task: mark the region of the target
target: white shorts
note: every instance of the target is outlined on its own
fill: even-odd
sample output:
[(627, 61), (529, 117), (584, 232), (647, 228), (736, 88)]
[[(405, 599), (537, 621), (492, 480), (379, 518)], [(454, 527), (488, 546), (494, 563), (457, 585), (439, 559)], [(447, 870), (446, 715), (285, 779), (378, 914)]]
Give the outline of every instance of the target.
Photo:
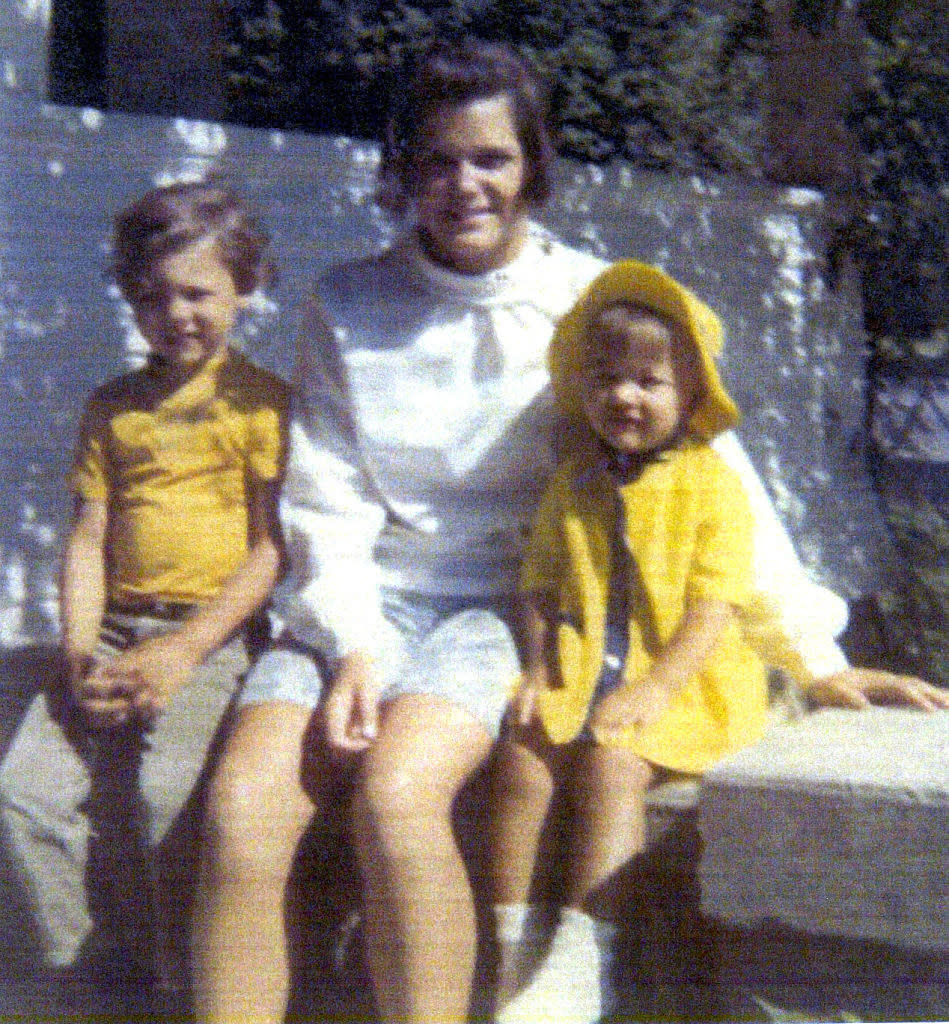
[[(492, 737), (497, 737), (508, 700), (521, 668), (511, 626), (512, 598), (480, 599), (426, 595), (383, 589), (383, 608), (386, 619), (396, 628), (402, 645), (381, 667), (384, 681), (383, 702), (403, 694), (432, 694), (461, 707), (482, 723)], [(284, 632), (256, 662), (239, 697), (239, 706), (284, 701), (314, 708), (321, 702), (327, 677), (327, 665), (321, 653)]]

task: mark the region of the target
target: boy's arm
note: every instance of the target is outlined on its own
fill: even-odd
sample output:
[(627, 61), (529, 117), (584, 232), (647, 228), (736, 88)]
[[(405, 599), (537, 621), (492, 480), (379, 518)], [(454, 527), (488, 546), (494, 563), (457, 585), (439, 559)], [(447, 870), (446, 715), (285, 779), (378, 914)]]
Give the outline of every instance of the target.
[(247, 556), (238, 568), (225, 582), (216, 596), (173, 632), (141, 642), (110, 663), (109, 674), (129, 680), (135, 686), (134, 711), (146, 720), (160, 713), (198, 665), (246, 622), (267, 600), (280, 574), (282, 552), (276, 518), (277, 482), (256, 480), (250, 484), (248, 500), (249, 548)]
[(637, 725), (648, 726), (659, 718), (673, 696), (699, 672), (717, 644), (722, 633), (734, 616), (734, 610), (727, 601), (709, 598), (698, 598), (689, 602), (679, 626), (645, 675), (616, 689), (602, 698), (591, 714), (590, 725), (597, 739), (606, 739), (613, 731), (620, 732)]
[(64, 549), (60, 578), (61, 649), (66, 662), (70, 684), (74, 685), (88, 673), (95, 653), (106, 599), (105, 546), (107, 522), (107, 506), (105, 502), (77, 498), (71, 530)]
[(103, 665), (97, 662), (96, 653), (101, 623), (106, 603), (106, 565), (105, 554), (108, 514), (106, 502), (79, 497), (76, 502), (73, 524), (65, 546), (60, 579), (61, 650), (64, 658), (67, 683), (90, 725), (106, 728), (123, 723), (131, 714), (130, 693), (121, 684), (105, 676)]

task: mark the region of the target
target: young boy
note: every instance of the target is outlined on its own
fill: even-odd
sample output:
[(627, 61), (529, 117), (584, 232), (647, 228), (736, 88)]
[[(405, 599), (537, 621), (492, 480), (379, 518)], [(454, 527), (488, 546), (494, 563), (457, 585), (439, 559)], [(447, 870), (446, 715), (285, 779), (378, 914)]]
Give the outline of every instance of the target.
[(193, 874), (192, 844), (200, 784), (224, 718), (249, 663), (255, 623), (278, 575), (281, 557), (274, 505), (282, 465), (288, 398), (285, 384), (228, 347), (230, 331), (250, 295), (268, 277), (267, 240), (231, 191), (212, 182), (154, 188), (116, 218), (113, 271), (152, 353), (147, 366), (96, 388), (85, 408), (71, 481), (76, 513), (64, 550), (60, 588), (62, 677), (45, 688), (30, 708), (0, 771), (0, 817), (7, 854), (25, 888), (47, 964), (62, 982), (66, 1010), (83, 1010), (83, 995), (101, 1013), (104, 993), (86, 989), (87, 978), (137, 985), (142, 979), (177, 985), (170, 926), (185, 936), (187, 899)]
[[(695, 773), (761, 735), (766, 721), (766, 679), (762, 663), (743, 637), (736, 612), (746, 603), (750, 587), (752, 522), (743, 486), (707, 442), (736, 423), (739, 414), (719, 380), (713, 358), (721, 348), (721, 327), (713, 312), (672, 278), (644, 264), (626, 260), (602, 272), (558, 327), (549, 354), (557, 404), (573, 424), (572, 453), (554, 474), (537, 516), (522, 575), (526, 614), (524, 678), (513, 708), (513, 727), (499, 748), (495, 798), (494, 878), (501, 963), (498, 1022), (593, 1022), (615, 1007), (608, 969), (628, 895), (621, 870), (644, 846), (644, 793), (668, 771)], [(543, 885), (559, 852), (564, 902), (547, 956), (531, 977), (541, 942)], [(565, 851), (545, 850), (545, 826), (555, 800), (569, 808)]]

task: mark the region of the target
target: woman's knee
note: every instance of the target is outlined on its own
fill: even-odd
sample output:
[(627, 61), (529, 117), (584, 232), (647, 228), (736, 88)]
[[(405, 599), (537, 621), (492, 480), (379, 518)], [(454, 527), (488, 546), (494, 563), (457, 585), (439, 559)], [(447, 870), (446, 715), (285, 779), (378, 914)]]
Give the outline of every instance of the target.
[(258, 871), (277, 864), (290, 857), (315, 810), (313, 795), (304, 788), (301, 737), (305, 734), (299, 724), (289, 729), (276, 728), (271, 732), (261, 728), (261, 715), (257, 714), (249, 721), (239, 720), (205, 794), (203, 829), (206, 855), (220, 866), (232, 871)]
[(385, 759), (367, 758), (358, 775), (353, 795), (353, 812), (360, 824), (370, 823), (384, 827), (386, 823), (414, 820), (450, 820), (455, 791), (429, 776), (415, 763), (398, 764)]
[(388, 710), (383, 722), (380, 738), (365, 755), (357, 777), (353, 800), (357, 823), (384, 827), (385, 823), (426, 819), (434, 823), (450, 821), (455, 799), (462, 788), (484, 762), (491, 748), (491, 740), (480, 726), (459, 711), (442, 709), (438, 704), (421, 698), (404, 700)]

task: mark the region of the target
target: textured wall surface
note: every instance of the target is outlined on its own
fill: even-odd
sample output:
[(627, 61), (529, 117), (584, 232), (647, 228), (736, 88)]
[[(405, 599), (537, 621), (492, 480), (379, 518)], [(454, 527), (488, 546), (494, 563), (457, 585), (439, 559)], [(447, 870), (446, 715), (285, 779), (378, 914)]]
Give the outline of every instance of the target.
[[(279, 370), (289, 369), (295, 309), (316, 272), (331, 261), (379, 246), (395, 228), (372, 204), (377, 149), (357, 140), (276, 133), (172, 118), (126, 116), (45, 104), (15, 90), (0, 91), (0, 332), (0, 416), (0, 643), (47, 636), (54, 616), (52, 580), (67, 513), (62, 484), (83, 397), (93, 385), (121, 369), (142, 350), (127, 309), (106, 277), (110, 219), (115, 210), (153, 183), (220, 170), (258, 207), (273, 237), (282, 278), (244, 325), (245, 346), (256, 359)], [(634, 254), (678, 274), (719, 310), (728, 328), (723, 374), (745, 415), (740, 432), (806, 562), (817, 575), (851, 598), (873, 589), (886, 562), (886, 540), (862, 461), (863, 349), (856, 310), (827, 290), (820, 273), (822, 202), (817, 192), (770, 189), (738, 182), (644, 176), (619, 167), (609, 171), (563, 164), (557, 199), (541, 217), (564, 239), (609, 257)]]

